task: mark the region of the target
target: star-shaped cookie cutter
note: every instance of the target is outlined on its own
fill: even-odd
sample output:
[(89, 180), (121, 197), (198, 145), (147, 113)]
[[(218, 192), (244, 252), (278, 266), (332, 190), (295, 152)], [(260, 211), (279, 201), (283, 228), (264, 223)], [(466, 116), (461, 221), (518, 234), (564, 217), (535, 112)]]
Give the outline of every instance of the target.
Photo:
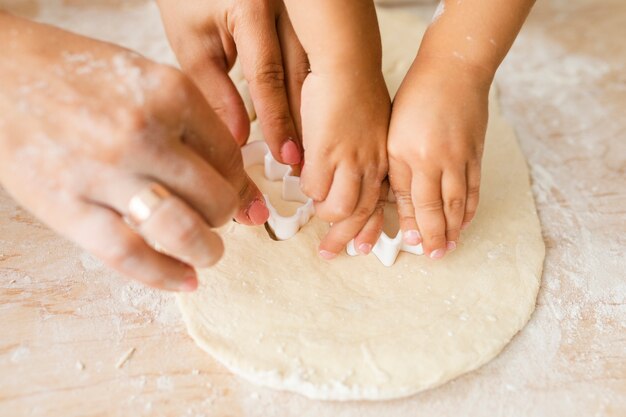
[[(400, 229), (394, 238), (389, 237), (384, 231), (381, 235), (372, 249), (372, 253), (378, 258), (383, 265), (389, 267), (394, 264), (400, 252), (406, 252), (417, 255), (424, 255), (423, 249), (421, 244), (415, 245), (406, 244), (403, 240), (403, 235)], [(351, 256), (356, 256), (360, 254), (356, 249), (354, 245), (354, 240), (352, 240), (347, 244), (346, 252)], [(390, 190), (389, 194), (388, 201), (392, 203), (396, 201), (392, 192)]]
[(270, 214), (269, 215), (268, 223), (272, 230), (275, 236), (279, 240), (286, 240), (294, 236), (304, 225), (308, 223), (315, 213), (313, 200), (307, 197), (300, 189), (300, 178), (292, 175), (291, 167), (280, 163), (273, 158), (266, 143), (262, 141), (253, 141), (241, 148), (245, 170), (254, 165), (263, 165), (265, 177), (271, 181), (277, 181), (282, 180), (282, 198), (286, 201), (293, 201), (303, 203), (292, 216), (281, 216), (270, 201), (269, 197), (265, 194), (263, 195)]

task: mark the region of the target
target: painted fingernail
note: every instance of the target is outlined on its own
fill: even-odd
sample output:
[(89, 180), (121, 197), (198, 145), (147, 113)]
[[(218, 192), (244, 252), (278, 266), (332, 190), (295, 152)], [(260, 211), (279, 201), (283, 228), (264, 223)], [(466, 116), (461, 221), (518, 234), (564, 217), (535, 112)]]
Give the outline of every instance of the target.
[(336, 254), (329, 251), (324, 250), (320, 250), (319, 253), (319, 255), (323, 258), (327, 260), (330, 260), (336, 257)]
[(452, 241), (448, 241), (446, 247), (447, 251), (451, 251), (450, 252), (455, 250), (457, 246), (456, 242)]
[(410, 245), (415, 245), (419, 244), (421, 240), (421, 236), (418, 230), (410, 230), (404, 233), (404, 242)]
[(249, 207), (246, 214), (251, 221), (254, 225), (259, 225), (265, 223), (269, 217), (269, 211), (264, 202), (260, 200), (255, 200)]
[(461, 226), (461, 230), (465, 230), (466, 229), (470, 226), (471, 222), (463, 222)]
[(445, 254), (445, 250), (443, 249), (437, 249), (433, 251), (432, 251), (430, 255), (430, 258), (433, 259), (438, 259), (442, 258)]
[(370, 253), (372, 249), (372, 245), (368, 243), (361, 243), (358, 248), (361, 253), (366, 255)]
[(301, 155), (297, 145), (291, 140), (287, 140), (282, 146), (280, 151), (283, 162), (287, 164), (292, 165), (299, 164), (301, 160)]
[(196, 273), (192, 271), (186, 275), (181, 285), (178, 287), (179, 291), (186, 292), (191, 292), (196, 290), (198, 286), (198, 282), (197, 278)]

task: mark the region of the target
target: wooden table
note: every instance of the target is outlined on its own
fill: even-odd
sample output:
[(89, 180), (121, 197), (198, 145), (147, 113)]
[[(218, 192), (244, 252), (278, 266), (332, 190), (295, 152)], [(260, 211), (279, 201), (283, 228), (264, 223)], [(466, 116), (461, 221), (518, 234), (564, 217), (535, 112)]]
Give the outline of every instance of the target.
[[(504, 111), (519, 133), (520, 142), (530, 164), (538, 206), (548, 249), (538, 307), (530, 323), (494, 361), (441, 387), (404, 400), (375, 403), (336, 403), (312, 401), (300, 396), (256, 387), (234, 376), (195, 346), (187, 335), (172, 296), (129, 283), (39, 223), (0, 190), (0, 416), (12, 416), (288, 416), (626, 416), (626, 404), (626, 82), (626, 4), (623, 0), (573, 1), (540, 1), (497, 77)], [(89, 16), (123, 13), (107, 4), (126, 4), (124, 13), (138, 13), (138, 7), (151, 9), (150, 17), (136, 24), (154, 24), (157, 14), (141, 0), (125, 2), (48, 0), (44, 2), (1, 0), (25, 14), (52, 21), (68, 19), (77, 30), (89, 31)], [(118, 40), (134, 46), (123, 27), (111, 22)], [(432, 8), (415, 8), (414, 13), (432, 13)]]

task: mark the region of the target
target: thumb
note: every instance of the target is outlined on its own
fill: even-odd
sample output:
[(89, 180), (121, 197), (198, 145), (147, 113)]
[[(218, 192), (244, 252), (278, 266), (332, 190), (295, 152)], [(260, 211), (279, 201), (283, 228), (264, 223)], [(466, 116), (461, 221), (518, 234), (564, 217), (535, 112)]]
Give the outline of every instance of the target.
[(419, 232), (415, 216), (415, 210), (413, 205), (411, 196), (412, 174), (411, 170), (406, 163), (390, 158), (389, 167), (389, 179), (392, 191), (396, 201), (400, 230), (403, 232), (404, 240), (407, 244), (413, 245), (421, 243), (421, 236)]

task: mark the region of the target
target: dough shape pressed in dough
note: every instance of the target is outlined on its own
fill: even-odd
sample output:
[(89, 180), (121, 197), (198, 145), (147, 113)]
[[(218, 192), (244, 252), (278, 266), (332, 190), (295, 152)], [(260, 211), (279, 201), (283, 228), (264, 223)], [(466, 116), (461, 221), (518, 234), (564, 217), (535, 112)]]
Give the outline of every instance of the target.
[[(179, 305), (190, 334), (198, 345), (235, 373), (254, 383), (278, 389), (297, 392), (311, 398), (339, 400), (367, 399), (376, 400), (404, 397), (441, 384), (459, 375), (475, 369), (495, 357), (528, 320), (534, 308), (540, 280), (545, 248), (529, 182), (528, 170), (512, 129), (503, 118), (492, 95), (483, 170), (481, 201), (477, 217), (463, 236), (458, 249), (439, 262), (424, 257), (401, 252), (393, 267), (385, 267), (373, 255), (353, 257), (344, 254), (329, 263), (317, 255), (317, 247), (328, 226), (315, 218), (294, 237), (286, 241), (272, 241), (263, 227), (252, 228), (232, 223), (222, 231), (227, 253), (214, 268), (199, 271), (201, 286), (195, 293), (179, 295)], [(425, 26), (418, 18), (400, 12), (379, 11), (384, 47), (384, 67), (391, 93), (395, 93), (415, 54)], [(263, 188), (276, 198), (280, 188)]]

